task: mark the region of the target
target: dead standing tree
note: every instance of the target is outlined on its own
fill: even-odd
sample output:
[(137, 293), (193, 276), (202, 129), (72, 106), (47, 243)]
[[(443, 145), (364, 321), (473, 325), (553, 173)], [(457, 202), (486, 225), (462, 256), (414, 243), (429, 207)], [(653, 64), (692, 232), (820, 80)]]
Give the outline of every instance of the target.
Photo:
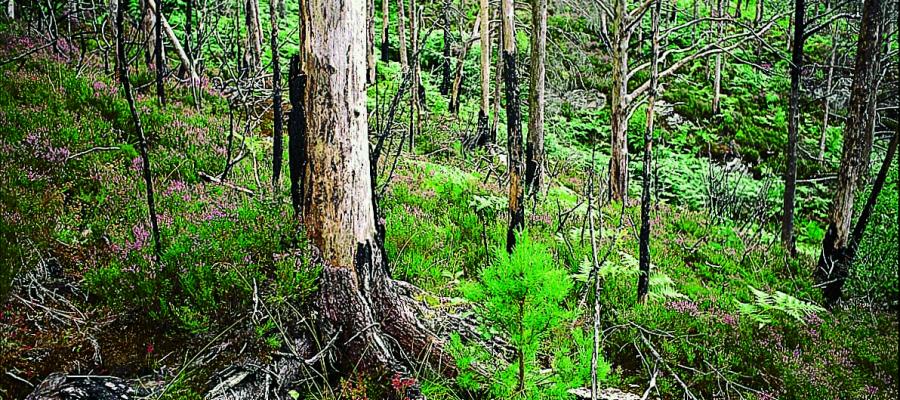
[[(631, 117), (643, 103), (651, 85), (649, 79), (635, 84), (633, 80), (638, 73), (651, 65), (649, 61), (635, 66), (631, 66), (630, 57), (640, 49), (632, 48), (632, 36), (641, 26), (642, 19), (655, 0), (644, 0), (632, 7), (631, 0), (597, 0), (600, 11), (600, 39), (608, 48), (612, 66), (611, 126), (610, 195), (611, 200), (620, 201), (627, 198), (628, 168), (627, 126)], [(690, 35), (690, 29), (697, 25), (712, 22), (728, 22), (737, 32), (716, 36), (707, 41), (698, 41), (686, 47), (671, 48), (659, 54), (660, 71), (657, 77), (660, 82), (695, 60), (719, 54), (728, 53), (750, 41), (756, 40), (773, 27), (780, 16), (774, 16), (754, 29), (743, 24), (726, 15), (714, 17), (699, 17), (674, 25), (660, 32), (659, 41), (672, 43), (669, 39), (679, 35)]]
[(524, 154), (518, 81), (517, 60), (517, 53), (515, 37), (515, 19), (514, 0), (502, 0), (501, 5), (502, 48), (501, 57), (503, 65), (503, 76), (506, 100), (507, 130), (507, 145), (509, 176), (509, 183), (508, 206), (509, 219), (506, 248), (507, 252), (512, 253), (515, 246), (517, 233), (524, 228)]

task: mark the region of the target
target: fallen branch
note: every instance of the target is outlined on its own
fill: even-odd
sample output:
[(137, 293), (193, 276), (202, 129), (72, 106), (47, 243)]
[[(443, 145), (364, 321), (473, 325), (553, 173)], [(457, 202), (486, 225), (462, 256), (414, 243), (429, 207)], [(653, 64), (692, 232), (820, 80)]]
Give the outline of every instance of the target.
[(218, 184), (251, 196), (255, 196), (255, 192), (249, 189), (226, 182), (224, 182), (218, 178), (210, 175), (204, 172), (200, 171), (198, 174), (202, 180), (206, 182)]

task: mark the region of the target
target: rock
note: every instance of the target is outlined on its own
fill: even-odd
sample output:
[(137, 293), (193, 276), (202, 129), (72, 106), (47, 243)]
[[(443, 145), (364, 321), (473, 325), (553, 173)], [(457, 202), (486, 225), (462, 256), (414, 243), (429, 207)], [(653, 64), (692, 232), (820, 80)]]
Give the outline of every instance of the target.
[[(601, 389), (597, 398), (603, 400), (640, 400), (640, 396), (613, 388)], [(568, 393), (573, 395), (579, 399), (591, 399), (591, 388), (576, 388), (568, 390)]]
[(49, 375), (25, 400), (127, 400), (140, 398), (149, 394), (137, 391), (125, 380), (120, 378), (103, 376), (67, 376), (63, 374), (58, 373)]

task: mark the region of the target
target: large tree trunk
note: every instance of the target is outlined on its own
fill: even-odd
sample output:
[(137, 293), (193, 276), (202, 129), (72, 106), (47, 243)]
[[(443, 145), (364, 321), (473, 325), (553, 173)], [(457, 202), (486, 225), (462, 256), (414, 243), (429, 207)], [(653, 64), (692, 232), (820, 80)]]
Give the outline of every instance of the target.
[(639, 237), (639, 258), (638, 301), (642, 302), (646, 299), (649, 289), (650, 263), (650, 195), (651, 169), (654, 121), (655, 116), (654, 111), (658, 85), (658, 59), (660, 50), (659, 39), (659, 23), (662, 0), (655, 0), (651, 18), (652, 42), (650, 86), (648, 98), (647, 113), (647, 124), (644, 136), (644, 144), (642, 178), (641, 211), (641, 223)]
[(480, 61), (480, 82), (481, 86), (480, 101), (480, 105), (476, 133), (476, 140), (474, 141), (476, 146), (484, 146), (490, 139), (488, 117), (490, 82), (491, 43), (490, 34), (489, 0), (480, 0), (479, 7), (480, 29), (480, 44), (481, 48)]
[(875, 105), (880, 55), (879, 47), (882, 25), (882, 15), (881, 0), (864, 0), (854, 71), (854, 80), (851, 92), (848, 115), (844, 130), (844, 139), (837, 185), (830, 214), (830, 223), (823, 242), (823, 250), (815, 273), (816, 281), (821, 284), (828, 306), (834, 305), (841, 297), (843, 285), (849, 273), (850, 255), (849, 246), (851, 224), (857, 187), (861, 178), (865, 176), (867, 171), (874, 127)]
[(334, 2), (326, 0), (311, 0), (301, 4), (301, 69), (306, 78), (304, 101), (307, 128), (306, 143), (308, 162), (304, 175), (303, 216), (307, 235), (323, 265), (314, 302), (319, 312), (317, 323), (323, 337), (337, 337), (337, 361), (348, 368), (380, 369), (408, 376), (412, 372), (404, 360), (420, 360), (432, 356), (423, 353), (439, 345), (400, 299), (396, 285), (389, 275), (376, 224), (368, 144), (365, 78), (365, 2)]
[(784, 178), (785, 188), (783, 198), (783, 213), (781, 239), (781, 243), (787, 254), (794, 256), (795, 250), (793, 236), (794, 210), (796, 189), (798, 132), (800, 123), (800, 108), (801, 80), (803, 65), (803, 54), (805, 27), (805, 0), (795, 0), (794, 27), (794, 37), (790, 70), (791, 84), (789, 105), (788, 138), (785, 151), (786, 163)]
[(387, 63), (389, 60), (389, 51), (390, 47), (389, 40), (389, 21), (390, 17), (389, 8), (390, 0), (382, 0), (382, 20), (381, 43), (381, 58), (383, 62)]
[(294, 55), (290, 60), (289, 69), (289, 99), (291, 106), (288, 123), (288, 147), (290, 188), (291, 202), (295, 215), (300, 216), (302, 212), (303, 177), (307, 167), (306, 144), (306, 115), (303, 96), (305, 91), (306, 77), (300, 69), (300, 60), (298, 55)]
[(628, 114), (628, 60), (629, 38), (627, 30), (627, 9), (626, 0), (617, 0), (614, 4), (613, 32), (612, 65), (611, 125), (610, 191), (610, 199), (617, 201), (623, 201), (627, 198), (628, 176), (627, 162), (628, 158), (627, 136)]
[(245, 61), (252, 72), (258, 71), (261, 65), (262, 43), (262, 32), (259, 14), (259, 9), (258, 0), (247, 0), (245, 4), (245, 21), (248, 35), (247, 38), (247, 57)]
[(273, 75), (272, 79), (273, 125), (273, 171), (272, 175), (273, 193), (275, 196), (279, 196), (280, 186), (279, 186), (283, 155), (283, 139), (282, 128), (283, 122), (282, 105), (281, 82), (280, 57), (278, 37), (279, 35), (279, 16), (277, 11), (277, 7), (279, 0), (271, 0), (270, 5), (270, 12), (271, 32), (270, 41), (272, 57), (272, 65)]
[(545, 65), (546, 42), (547, 28), (547, 0), (534, 0), (532, 6), (532, 17), (533, 33), (531, 45), (531, 60), (529, 110), (528, 141), (526, 149), (526, 171), (525, 178), (527, 191), (536, 195), (539, 191), (542, 183), (541, 179), (544, 163), (544, 135), (543, 131), (544, 117)]
[(502, 0), (501, 7), (501, 14), (503, 35), (502, 58), (504, 67), (503, 72), (505, 86), (508, 142), (509, 193), (508, 200), (509, 222), (507, 236), (507, 251), (511, 253), (515, 246), (517, 232), (524, 228), (524, 195), (523, 174), (524, 170), (523, 145), (517, 67), (516, 61), (517, 54), (515, 38), (515, 23), (514, 4), (513, 0)]

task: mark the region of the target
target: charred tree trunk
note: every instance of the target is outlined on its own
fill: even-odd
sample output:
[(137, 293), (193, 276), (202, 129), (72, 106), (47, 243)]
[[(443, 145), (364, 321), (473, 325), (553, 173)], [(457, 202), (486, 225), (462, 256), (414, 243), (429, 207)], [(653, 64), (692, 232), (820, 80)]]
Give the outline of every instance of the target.
[(449, 92), (450, 86), (452, 81), (451, 74), (451, 30), (449, 14), (451, 5), (450, 0), (444, 0), (441, 17), (442, 18), (443, 38), (443, 50), (442, 73), (442, 79), (440, 87), (440, 94), (446, 96)]
[(163, 83), (163, 79), (165, 72), (165, 62), (163, 58), (162, 25), (162, 14), (163, 2), (161, 1), (155, 8), (154, 29), (155, 49), (154, 56), (156, 71), (156, 87), (158, 99), (161, 106), (165, 108), (166, 102), (165, 93)]
[(617, 0), (614, 4), (612, 28), (614, 32), (612, 55), (611, 133), (610, 184), (610, 198), (615, 201), (623, 201), (627, 199), (628, 177), (627, 163), (628, 159), (627, 134), (628, 114), (629, 103), (628, 98), (628, 63), (629, 35), (627, 31), (627, 8), (625, 0)]
[(409, 69), (408, 50), (406, 38), (406, 21), (405, 0), (397, 0), (398, 8), (398, 18), (397, 26), (398, 24), (399, 50), (400, 54), (399, 56), (402, 69), (404, 73)]
[(161, 252), (161, 243), (156, 210), (154, 193), (147, 142), (134, 99), (128, 69), (128, 57), (126, 53), (124, 23), (125, 18), (124, 13), (128, 4), (126, 0), (119, 0), (116, 15), (116, 42), (117, 64), (119, 68), (119, 76), (127, 102), (138, 140), (140, 154), (142, 161), (142, 173), (146, 189), (146, 197), (148, 208), (149, 220), (154, 243), (155, 258), (158, 263)]
[(245, 4), (245, 20), (247, 31), (247, 52), (246, 63), (251, 72), (255, 72), (259, 70), (261, 65), (262, 43), (262, 32), (259, 11), (259, 7), (258, 0), (247, 0)]
[(816, 281), (822, 286), (827, 306), (833, 306), (841, 297), (843, 284), (848, 276), (852, 253), (849, 248), (851, 223), (857, 186), (861, 177), (866, 174), (874, 129), (875, 104), (880, 55), (879, 47), (882, 25), (882, 7), (881, 0), (864, 0), (854, 71), (854, 80), (851, 92), (848, 115), (844, 130), (844, 139), (837, 185), (830, 214), (830, 223), (823, 241), (823, 248), (815, 274)]
[(503, 76), (505, 89), (507, 121), (507, 143), (509, 178), (509, 189), (508, 202), (509, 222), (507, 236), (507, 251), (511, 254), (515, 246), (517, 232), (524, 229), (524, 194), (523, 175), (524, 169), (522, 132), (517, 67), (517, 54), (515, 38), (515, 23), (514, 0), (502, 0), (501, 5), (503, 40), (502, 53), (501, 57), (503, 61)]
[(473, 143), (477, 146), (484, 146), (491, 138), (489, 131), (488, 115), (490, 84), (490, 73), (491, 53), (492, 49), (490, 35), (489, 0), (480, 0), (479, 7), (479, 12), (480, 26), (479, 30), (481, 51), (480, 56), (480, 84), (481, 88), (480, 99), (480, 105), (476, 131), (476, 139)]
[(787, 254), (793, 257), (796, 253), (793, 236), (794, 212), (797, 172), (797, 155), (798, 135), (801, 113), (800, 107), (801, 81), (804, 58), (803, 54), (805, 27), (805, 0), (795, 0), (794, 25), (794, 37), (790, 70), (791, 84), (789, 105), (788, 138), (785, 151), (786, 165), (784, 178), (785, 188), (783, 198), (783, 213), (781, 239), (781, 243)]
[(497, 134), (499, 130), (501, 100), (502, 102), (501, 93), (502, 82), (504, 75), (503, 71), (504, 67), (504, 61), (502, 57), (503, 37), (504, 34), (501, 26), (500, 35), (497, 35), (497, 57), (495, 69), (495, 77), (493, 93), (493, 98), (494, 100), (492, 105), (493, 111), (491, 129), (491, 142), (497, 143)]
[[(429, 349), (443, 345), (422, 326), (407, 304), (401, 301), (396, 285), (389, 275), (376, 224), (368, 146), (367, 118), (365, 88), (364, 2), (334, 2), (323, 0), (302, 2), (301, 67), (306, 79), (304, 98), (307, 114), (308, 139), (306, 146), (309, 161), (304, 176), (303, 217), (308, 237), (323, 265), (313, 303), (318, 310), (317, 326), (323, 337), (336, 337), (341, 346), (335, 350), (338, 363), (348, 369), (358, 365), (365, 370), (385, 370), (408, 377), (413, 372), (405, 360), (434, 359), (432, 354), (421, 354)], [(453, 362), (443, 357), (440, 362)]]
[(272, 177), (273, 191), (274, 196), (278, 196), (279, 192), (279, 186), (283, 157), (283, 134), (282, 130), (283, 120), (282, 105), (280, 57), (278, 37), (279, 35), (279, 17), (277, 9), (278, 0), (272, 0), (270, 4), (270, 11), (271, 33), (270, 41), (272, 57), (272, 67), (273, 73), (272, 82), (273, 122), (273, 173)]
[(390, 48), (389, 35), (389, 18), (390, 20), (389, 8), (390, 0), (382, 0), (382, 20), (381, 43), (381, 58), (383, 62), (387, 63), (389, 60), (389, 52)]
[(660, 49), (659, 40), (659, 23), (661, 8), (661, 0), (655, 0), (651, 17), (652, 41), (650, 85), (647, 108), (647, 124), (644, 136), (644, 143), (642, 177), (641, 212), (641, 223), (639, 237), (639, 274), (637, 294), (639, 302), (644, 302), (649, 291), (650, 261), (650, 202), (651, 170), (654, 120), (655, 116), (654, 109), (658, 85), (658, 61)]
[(304, 190), (302, 178), (305, 174), (307, 166), (306, 147), (306, 115), (303, 96), (306, 84), (306, 76), (301, 73), (299, 56), (295, 55), (291, 58), (289, 68), (289, 94), (291, 106), (288, 123), (288, 146), (291, 202), (296, 215), (300, 216), (302, 212), (302, 202)]
[(528, 141), (526, 149), (526, 169), (525, 173), (526, 191), (531, 194), (536, 196), (542, 185), (542, 176), (544, 164), (544, 116), (545, 66), (547, 23), (547, 0), (534, 0), (532, 4), (532, 16), (533, 34), (531, 44), (531, 59), (529, 109)]

